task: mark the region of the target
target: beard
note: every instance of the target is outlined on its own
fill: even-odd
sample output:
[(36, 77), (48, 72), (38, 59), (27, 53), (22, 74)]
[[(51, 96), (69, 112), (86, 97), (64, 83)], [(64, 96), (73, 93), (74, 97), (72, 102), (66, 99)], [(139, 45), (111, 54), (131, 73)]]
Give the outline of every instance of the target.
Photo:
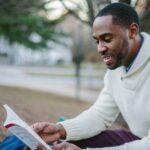
[(107, 68), (111, 70), (113, 70), (121, 66), (125, 66), (126, 62), (127, 64), (128, 59), (129, 51), (130, 53), (129, 42), (126, 40), (128, 39), (124, 39), (122, 43), (123, 43), (117, 55), (113, 54), (111, 54), (114, 60), (114, 64), (112, 65), (107, 65)]

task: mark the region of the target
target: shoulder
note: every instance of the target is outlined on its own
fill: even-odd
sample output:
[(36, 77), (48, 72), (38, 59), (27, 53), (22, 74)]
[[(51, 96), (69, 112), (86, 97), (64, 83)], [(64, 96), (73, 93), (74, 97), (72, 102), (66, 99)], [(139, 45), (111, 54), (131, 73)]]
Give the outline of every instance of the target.
[(141, 48), (144, 52), (146, 58), (147, 56), (149, 59), (150, 55), (150, 45), (149, 47), (150, 43), (150, 35), (148, 33), (142, 32), (141, 34), (144, 38), (144, 40)]

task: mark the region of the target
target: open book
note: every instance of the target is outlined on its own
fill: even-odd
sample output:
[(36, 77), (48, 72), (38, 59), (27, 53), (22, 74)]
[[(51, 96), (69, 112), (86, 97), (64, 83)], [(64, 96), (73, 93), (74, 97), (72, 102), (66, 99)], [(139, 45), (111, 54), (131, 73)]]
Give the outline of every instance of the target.
[(51, 150), (50, 146), (45, 143), (37, 133), (32, 130), (30, 126), (19, 117), (9, 106), (5, 104), (6, 105), (3, 105), (6, 110), (7, 114), (6, 121), (5, 119), (4, 125), (9, 131), (17, 137), (29, 147), (34, 150), (36, 145), (40, 144), (40, 145), (44, 146), (47, 150)]

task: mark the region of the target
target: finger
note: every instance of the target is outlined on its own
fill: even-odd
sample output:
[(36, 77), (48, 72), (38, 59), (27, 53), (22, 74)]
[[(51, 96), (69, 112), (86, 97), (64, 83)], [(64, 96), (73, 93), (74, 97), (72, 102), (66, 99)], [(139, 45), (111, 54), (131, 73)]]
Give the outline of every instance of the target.
[(58, 139), (58, 140), (53, 142), (52, 144), (55, 145), (59, 144), (63, 142), (62, 140)]
[(65, 150), (66, 148), (67, 143), (65, 142), (58, 144), (53, 146), (53, 148), (52, 146), (53, 150), (63, 150), (64, 149)]
[(49, 126), (49, 123), (45, 122), (38, 122), (32, 125), (31, 124), (31, 128), (36, 132), (39, 132), (43, 130), (45, 127)]
[(46, 150), (46, 148), (42, 145), (38, 144), (37, 146), (36, 144), (35, 150)]
[(54, 142), (58, 140), (60, 136), (59, 133), (51, 134), (39, 133), (39, 135), (46, 143), (50, 143)]
[(42, 132), (44, 133), (48, 133), (51, 134), (55, 133), (59, 131), (59, 128), (54, 124), (49, 124), (49, 125), (44, 127)]
[(51, 144), (56, 145), (60, 143), (60, 142), (58, 140), (56, 141), (55, 141)]

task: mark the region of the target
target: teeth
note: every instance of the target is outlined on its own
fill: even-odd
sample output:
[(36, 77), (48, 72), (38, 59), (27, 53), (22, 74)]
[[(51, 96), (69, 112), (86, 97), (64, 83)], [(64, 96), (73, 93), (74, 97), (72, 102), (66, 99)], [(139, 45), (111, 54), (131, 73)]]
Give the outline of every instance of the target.
[(110, 59), (110, 56), (108, 56), (103, 59), (107, 59), (106, 60)]
[(106, 62), (107, 64), (107, 61), (108, 63), (111, 58), (111, 56), (106, 56), (105, 58), (104, 56), (104, 60), (103, 58), (104, 62)]

